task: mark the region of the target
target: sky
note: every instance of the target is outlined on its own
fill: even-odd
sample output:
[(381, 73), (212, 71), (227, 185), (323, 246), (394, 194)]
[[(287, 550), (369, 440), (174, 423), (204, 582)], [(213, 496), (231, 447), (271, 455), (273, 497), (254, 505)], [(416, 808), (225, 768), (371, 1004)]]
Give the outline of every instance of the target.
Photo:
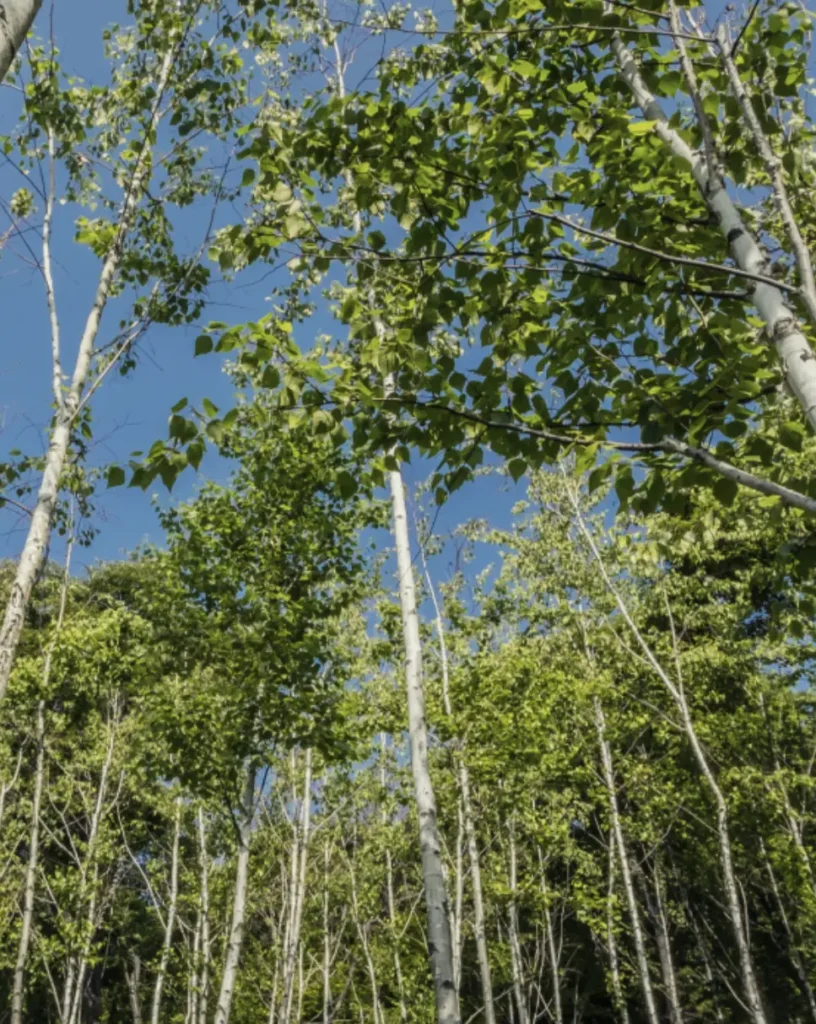
[[(94, 444), (91, 457), (95, 464), (126, 463), (132, 451), (148, 449), (153, 441), (166, 436), (169, 408), (184, 396), (194, 404), (206, 396), (223, 410), (231, 404), (232, 387), (216, 355), (193, 358), (193, 346), (201, 324), (183, 328), (152, 328), (140, 345), (139, 368), (126, 378), (111, 373), (93, 398)], [(44, 451), (50, 410), (50, 336), (41, 275), (21, 239), (12, 239), (0, 252), (0, 300), (7, 340), (0, 348), (0, 447), (34, 453)], [(230, 467), (212, 455), (204, 460), (199, 473), (186, 472), (170, 496), (159, 483), (146, 492), (130, 488), (107, 489), (102, 485), (95, 500), (97, 535), (91, 547), (75, 551), (73, 567), (79, 574), (96, 561), (122, 558), (143, 542), (163, 542), (152, 500), (165, 503), (190, 497), (205, 477), (224, 481)], [(102, 44), (102, 29), (118, 19), (127, 23), (124, 0), (72, 0), (72, 4), (43, 5), (35, 29), (46, 36), (51, 25), (60, 49), (63, 69), (90, 84), (106, 82), (108, 72)], [(79, 336), (91, 303), (100, 265), (85, 249), (73, 243), (73, 210), (56, 207), (53, 250), (64, 367), (71, 369)], [(435, 516), (435, 532), (445, 535), (470, 518), (487, 518), (497, 526), (509, 526), (511, 506), (524, 492), (493, 475), (476, 481), (456, 493)], [(219, 319), (233, 324), (256, 319), (268, 310), (268, 268), (258, 267), (228, 287), (215, 273), (202, 323)], [(8, 507), (0, 509), (0, 557), (16, 558), (25, 537), (27, 518)], [(12, 130), (21, 109), (20, 91), (12, 84), (0, 87), (0, 135)], [(184, 249), (194, 250), (200, 243), (208, 213), (198, 208), (178, 226), (177, 239)], [(0, 167), (0, 193), (5, 207), (15, 190), (25, 183), (18, 170), (6, 163)], [(115, 337), (124, 307), (112, 301), (106, 311), (99, 341)], [(305, 347), (319, 331), (331, 329), (325, 312), (306, 324), (298, 340)], [(430, 472), (433, 464), (421, 462), (405, 467), (406, 485), (414, 489)], [(452, 563), (451, 547), (438, 558), (434, 571), (444, 579)], [(55, 537), (49, 554), (60, 560), (62, 543)], [(478, 557), (473, 571), (482, 568), (485, 560)], [(30, 239), (35, 252), (38, 239)]]

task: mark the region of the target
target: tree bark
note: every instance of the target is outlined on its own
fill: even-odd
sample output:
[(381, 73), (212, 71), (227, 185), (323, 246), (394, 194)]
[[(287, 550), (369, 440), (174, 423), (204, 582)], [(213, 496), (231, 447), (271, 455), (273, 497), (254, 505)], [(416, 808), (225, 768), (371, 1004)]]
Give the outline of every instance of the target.
[(248, 768), (243, 798), (241, 804), (241, 820), (238, 831), (239, 835), (232, 913), (227, 943), (227, 948), (218, 1001), (213, 1024), (228, 1024), (229, 1020), (243, 941), (248, 881), (248, 872), (255, 790), (255, 767), (252, 763)]
[[(0, 702), (5, 696), (32, 591), (42, 569), (58, 499), (60, 483), (68, 452), (74, 423), (90, 371), (97, 335), (129, 232), (132, 226), (150, 168), (151, 141), (162, 115), (161, 106), (174, 64), (175, 45), (169, 45), (156, 84), (156, 96), (144, 133), (144, 140), (128, 184), (118, 219), (116, 237), (104, 261), (93, 302), (79, 344), (72, 380), (63, 401), (58, 403), (55, 422), (50, 438), (39, 488), (27, 535), (7, 601), (0, 633)], [(22, 0), (5, 0), (3, 8), (7, 12), (33, 7)], [(5, 72), (0, 62), (0, 74)]]
[[(748, 1012), (754, 1024), (767, 1024), (750, 948), (748, 927), (741, 903), (731, 845), (727, 803), (698, 736), (680, 676), (675, 684), (653, 652), (634, 620), (626, 603), (610, 578), (597, 545), (584, 519), (578, 500), (564, 472), (568, 496), (573, 508), (579, 528), (585, 538), (603, 580), (613, 598), (627, 626), (648, 662), (674, 701), (680, 715), (682, 726), (696, 763), (715, 804), (716, 828), (726, 901), (731, 925), (739, 956), (741, 978)], [(679, 659), (675, 652), (675, 660), (679, 667)], [(671, 621), (670, 607), (666, 606)]]
[(178, 870), (181, 817), (181, 798), (177, 797), (176, 804), (174, 834), (171, 858), (170, 889), (161, 957), (155, 980), (151, 1014), (151, 1024), (159, 1024), (162, 993), (171, 951), (174, 931), (178, 900)]
[(201, 925), (201, 970), (196, 1003), (195, 1024), (206, 1024), (208, 1003), (210, 956), (209, 899), (209, 864), (206, 845), (206, 834), (203, 810), (199, 806), (198, 813), (198, 826), (200, 869), (200, 903)]
[[(464, 823), (473, 896), (474, 930), (480, 974), (485, 1024), (496, 1024), (491, 969), (486, 929), (481, 867), (471, 792), (469, 772), (465, 758), (464, 742), (456, 737), (454, 755)], [(453, 722), (453, 709), (450, 694), (449, 663), (441, 609), (425, 559), (424, 549), (422, 554), (426, 580), (434, 609), (436, 627), (440, 648), (443, 705), (447, 717)]]
[(607, 944), (610, 963), (610, 971), (613, 995), (622, 1024), (629, 1024), (629, 1015), (620, 974), (620, 966), (615, 929), (613, 905), (615, 900), (615, 856), (616, 844), (613, 832), (610, 830), (609, 840), (608, 879), (606, 906)]
[[(654, 122), (654, 130), (673, 155), (686, 163), (739, 268), (749, 274), (767, 275), (768, 260), (747, 228), (729, 195), (718, 170), (709, 166), (705, 154), (696, 153), (672, 126), (661, 106), (643, 81), (632, 54), (616, 32), (612, 45), (620, 71), (644, 117)], [(782, 291), (770, 283), (758, 281), (753, 285), (753, 302), (776, 349), (788, 386), (799, 402), (810, 425), (816, 430), (816, 357), (797, 323), (796, 316), (786, 303)], [(689, 79), (690, 62), (684, 62), (684, 69), (691, 93), (697, 92), (692, 68)], [(753, 997), (748, 994), (752, 1017), (758, 1021), (763, 1016)]]
[(403, 480), (400, 470), (393, 470), (389, 474), (398, 568), (405, 652), (405, 668), (412, 772), (419, 822), (421, 858), (428, 929), (429, 954), (434, 981), (438, 1024), (460, 1024), (454, 980), (453, 955), (448, 913), (448, 903), (443, 868), (435, 799), (429, 768), (427, 730), (425, 719), (422, 656), (412, 561), (411, 557)]
[(602, 771), (608, 797), (611, 829), (617, 851), (635, 947), (637, 965), (648, 1018), (651, 1024), (660, 1024), (652, 986), (642, 926), (629, 861), (629, 856), (620, 819), (614, 771), (610, 747), (606, 735), (606, 721), (600, 701), (595, 697), (594, 704), (594, 712), (596, 729), (601, 756)]
[[(37, 752), (29, 843), (29, 856), (26, 870), (22, 926), (14, 972), (12, 996), (11, 1024), (22, 1024), (23, 1018), (24, 984), (25, 972), (33, 924), (34, 903), (38, 865), (40, 821), (45, 768), (44, 764), (45, 748), (45, 703), (42, 699), (37, 706)], [(74, 536), (70, 536), (66, 547), (64, 571), (60, 592), (58, 612), (53, 635), (47, 649), (43, 667), (43, 693), (47, 693), (55, 651), (64, 620), (70, 580), (70, 568)], [(5, 799), (6, 791), (5, 786), (2, 795)], [(3, 811), (0, 804), (0, 820)]]
[[(35, 781), (33, 797), (28, 857), (25, 880), (22, 926), (14, 972), (11, 1011), (11, 1024), (23, 1024), (24, 980), (33, 922), (36, 875), (38, 868), (39, 834), (44, 775), (44, 736), (45, 730), (44, 701), (38, 703), (37, 722), (37, 751)], [(47, 663), (50, 664), (50, 651)]]
[[(397, 988), (401, 1024), (407, 1024), (408, 1016), (399, 944), (399, 940), (394, 889), (392, 856), (390, 846), (386, 844), (385, 856), (386, 860), (386, 894), (394, 965)], [(381, 736), (380, 777), (381, 787), (385, 795), (386, 785), (386, 735), (383, 731)], [(387, 824), (388, 814), (383, 797), (382, 819), (383, 825)]]
[[(290, 1024), (295, 1003), (295, 991), (296, 975), (306, 883), (311, 816), (311, 748), (305, 750), (305, 764), (303, 790), (299, 822), (293, 821), (292, 873), (291, 900), (289, 919), (286, 931), (283, 977), (283, 1003), (281, 1011), (280, 1024)], [(293, 776), (294, 772), (294, 758), (293, 754)], [(293, 789), (296, 784), (293, 777)]]
[(520, 1024), (530, 1024), (530, 1020), (524, 988), (524, 975), (521, 951), (518, 935), (518, 919), (515, 895), (517, 887), (517, 856), (513, 823), (509, 822), (509, 886), (510, 898), (508, 910), (508, 930), (510, 946), (513, 991)]
[(0, 17), (0, 83), (4, 80), (15, 57), (21, 48), (38, 12), (42, 5), (42, 0), (4, 0)]

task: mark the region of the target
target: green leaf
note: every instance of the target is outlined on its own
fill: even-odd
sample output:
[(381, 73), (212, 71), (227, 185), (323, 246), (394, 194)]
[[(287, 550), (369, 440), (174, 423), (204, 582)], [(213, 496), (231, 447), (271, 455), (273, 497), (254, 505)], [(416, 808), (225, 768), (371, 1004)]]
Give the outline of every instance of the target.
[(658, 121), (650, 120), (648, 121), (640, 121), (630, 122), (628, 126), (629, 133), (635, 136), (644, 136), (650, 134), (653, 130)]
[(723, 505), (730, 507), (734, 502), (737, 496), (739, 489), (739, 485), (734, 481), (725, 477), (720, 477), (714, 484), (712, 489), (715, 496)]
[(120, 486), (124, 484), (126, 479), (125, 470), (119, 466), (110, 466), (107, 471), (106, 478), (108, 487), (111, 488)]
[(211, 336), (207, 335), (200, 335), (195, 339), (194, 354), (196, 356), (206, 354), (212, 351), (213, 347), (213, 340)]

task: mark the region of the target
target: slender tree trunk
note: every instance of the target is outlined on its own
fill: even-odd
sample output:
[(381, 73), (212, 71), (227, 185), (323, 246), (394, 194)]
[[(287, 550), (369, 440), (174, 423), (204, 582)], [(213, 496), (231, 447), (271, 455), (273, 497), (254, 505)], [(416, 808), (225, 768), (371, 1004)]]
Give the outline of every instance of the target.
[[(385, 857), (386, 861), (386, 893), (395, 975), (396, 980), (401, 1024), (407, 1024), (408, 1016), (404, 987), (404, 983), (399, 945), (399, 939), (394, 890), (393, 864), (390, 846), (386, 843)], [(381, 747), (380, 766), (380, 782), (384, 795), (386, 788), (386, 734), (382, 732), (380, 742)], [(381, 814), (383, 825), (387, 824), (388, 814), (384, 802)]]
[(372, 993), (372, 1018), (373, 1024), (381, 1024), (383, 1018), (375, 966), (367, 933), (367, 925), (362, 920), (360, 914), (356, 877), (353, 856), (349, 860), (349, 873), (351, 885), (351, 912), (363, 953)]
[(300, 811), (300, 822), (293, 821), (292, 881), (291, 904), (285, 946), (283, 984), (283, 1003), (281, 1013), (281, 1024), (290, 1024), (295, 1003), (296, 970), (297, 966), (306, 883), (311, 815), (311, 777), (312, 751), (308, 747), (305, 752), (303, 795)]
[[(673, 1024), (683, 1024), (683, 1017), (676, 974), (666, 911), (661, 871), (657, 859), (653, 867), (654, 889), (654, 905), (653, 916), (655, 921), (657, 941), (666, 997), (669, 1007), (669, 1014)], [(648, 882), (644, 877), (644, 885), (648, 895)]]
[(454, 900), (449, 912), (453, 958), (454, 980), (456, 996), (458, 1003), (461, 984), (462, 962), (463, 927), (464, 878), (463, 863), (463, 843), (464, 833), (461, 795), (457, 801), (457, 828), (454, 863), (455, 878), (454, 889)]
[(239, 839), (231, 920), (228, 934), (226, 955), (218, 1001), (214, 1020), (216, 1024), (228, 1024), (229, 1020), (243, 941), (248, 881), (248, 873), (255, 789), (255, 766), (251, 763), (247, 770), (247, 775), (241, 809), (241, 820), (239, 828)]
[(795, 938), (779, 889), (774, 871), (763, 842), (761, 840), (761, 847), (766, 869), (777, 906), (780, 920), (783, 926), (787, 938), (790, 957), (798, 978), (802, 992), (807, 1000), (811, 1020), (816, 1023), (816, 996), (810, 981), (805, 963), (797, 946)]
[[(323, 918), (323, 959), (322, 970), (323, 992), (323, 1024), (330, 1024), (332, 999), (331, 988), (331, 970), (332, 962), (331, 953), (329, 885), (330, 853), (328, 841), (324, 847), (324, 865)], [(400, 997), (402, 992), (400, 987)]]
[[(5, 694), (32, 591), (42, 569), (58, 499), (60, 483), (70, 443), (74, 422), (88, 378), (102, 316), (113, 286), (128, 234), (133, 224), (151, 165), (152, 139), (162, 115), (161, 107), (174, 64), (175, 44), (168, 47), (155, 86), (155, 98), (144, 133), (144, 140), (128, 183), (116, 227), (116, 236), (103, 264), (94, 299), (79, 344), (71, 383), (64, 396), (60, 396), (37, 497), (26, 538), (6, 605), (0, 636), (0, 702)], [(4, 0), (7, 26), (10, 11), (21, 41), (31, 22), (22, 13), (28, 11), (32, 18), (39, 4), (17, 0)], [(0, 77), (7, 71), (8, 63), (3, 64), (3, 52), (11, 53), (7, 36), (4, 49), (0, 43)], [(59, 354), (55, 353), (55, 368)]]
[[(22, 925), (14, 973), (11, 1012), (11, 1024), (23, 1024), (24, 981), (33, 923), (35, 890), (38, 865), (40, 822), (45, 769), (45, 703), (41, 700), (38, 705), (37, 716), (37, 752), (34, 789), (29, 840), (29, 853), (25, 881)], [(50, 682), (53, 658), (63, 625), (70, 581), (70, 568), (74, 536), (70, 536), (66, 549), (64, 570), (60, 593), (58, 612), (53, 635), (47, 648), (43, 668), (43, 693), (47, 693)], [(7, 792), (4, 786), (3, 799)]]
[(185, 1021), (189, 1024), (198, 1024), (198, 1010), (199, 976), (201, 952), (201, 931), (202, 927), (201, 908), (199, 903), (194, 929), (193, 940), (191, 969), (188, 981), (188, 1006)]
[(516, 900), (517, 880), (517, 855), (514, 826), (511, 820), (509, 824), (509, 887), (510, 897), (508, 911), (508, 930), (510, 946), (513, 990), (520, 1024), (530, 1024), (526, 995), (524, 989), (524, 971), (518, 932), (518, 920)]
[[(654, 131), (673, 155), (687, 164), (705, 202), (727, 243), (734, 260), (740, 269), (751, 274), (768, 276), (768, 259), (746, 226), (729, 195), (711, 154), (695, 152), (672, 125), (661, 106), (644, 82), (631, 52), (617, 33), (613, 37), (613, 50), (621, 73), (645, 118), (654, 122)], [(753, 302), (774, 344), (789, 387), (798, 400), (811, 426), (816, 428), (816, 359), (780, 289), (771, 283), (756, 281), (753, 286)], [(699, 97), (693, 66), (689, 60), (683, 58), (681, 65), (693, 98)], [(765, 1019), (758, 995), (746, 990), (751, 1016), (757, 1022)], [(703, 114), (701, 129), (707, 132)], [(681, 44), (678, 48), (682, 57), (684, 52)]]
[(0, 17), (0, 83), (4, 80), (14, 59), (24, 42), (27, 35), (42, 4), (42, 0), (4, 0), (2, 17)]
[(174, 834), (171, 858), (170, 885), (169, 897), (161, 957), (155, 980), (151, 1014), (151, 1024), (160, 1024), (161, 999), (171, 951), (176, 917), (178, 898), (178, 868), (181, 819), (181, 796), (176, 799)]
[(816, 286), (810, 254), (799, 228), (786, 187), (782, 161), (775, 153), (757, 115), (751, 100), (741, 79), (732, 52), (732, 48), (725, 25), (721, 23), (718, 27), (717, 38), (726, 71), (745, 123), (752, 136), (771, 182), (774, 203), (787, 233), (799, 272), (801, 292), (812, 325), (816, 327)]
[(717, 991), (718, 987), (715, 974), (715, 967), (712, 960), (707, 941), (701, 931), (687, 893), (686, 893), (683, 900), (685, 916), (690, 925), (696, 940), (697, 948), (702, 956), (705, 974), (716, 1019), (721, 1024), (725, 1019), (719, 1000)]
[[(586, 524), (578, 501), (562, 467), (567, 485), (567, 494), (574, 510), (579, 528), (586, 540), (604, 582), (614, 599), (622, 617), (648, 662), (674, 701), (680, 715), (683, 729), (702, 777), (708, 788), (715, 806), (716, 827), (726, 900), (732, 931), (739, 955), (741, 979), (748, 1011), (754, 1024), (767, 1024), (755, 972), (749, 943), (747, 923), (742, 908), (731, 846), (727, 804), (696, 731), (679, 672), (679, 658), (675, 650), (675, 660), (678, 666), (678, 680), (676, 685), (657, 658), (635, 622), (626, 603), (610, 578), (595, 540)], [(673, 639), (676, 646), (670, 608), (667, 604)]]
[(65, 1007), (64, 1018), (67, 1024), (77, 1024), (80, 1017), (87, 967), (97, 923), (97, 910), (99, 881), (97, 855), (97, 844), (104, 811), (110, 772), (112, 766), (117, 734), (119, 710), (118, 705), (111, 709), (110, 736), (108, 747), (100, 776), (97, 798), (88, 833), (87, 848), (84, 861), (80, 867), (80, 907), (90, 889), (90, 896), (83, 926), (83, 937), (79, 957), (73, 956), (68, 968), (63, 1002)]
[(606, 907), (607, 941), (613, 997), (621, 1020), (621, 1024), (629, 1024), (629, 1014), (621, 980), (620, 967), (614, 918), (616, 842), (614, 836), (614, 832), (610, 830), (608, 844), (609, 848), (608, 865), (608, 881)]
[(538, 846), (537, 851), (538, 855), (542, 894), (545, 900), (545, 905), (542, 917), (546, 943), (551, 967), (554, 1010), (552, 1015), (556, 1024), (563, 1024), (563, 1011), (561, 995), (560, 962), (560, 951), (558, 945), (556, 944), (551, 912), (547, 902), (548, 892), (546, 873), (546, 867), (542, 850)]
[(421, 857), (428, 927), (429, 952), (434, 981), (438, 1024), (460, 1024), (454, 980), (453, 955), (448, 914), (448, 902), (445, 883), (434, 793), (428, 763), (428, 747), (425, 717), (421, 644), (410, 547), (403, 480), (399, 470), (389, 472), (399, 577), (399, 587), (404, 636), (406, 681), (412, 773), (419, 820)]
[(37, 749), (36, 768), (29, 840), (28, 860), (26, 868), (22, 923), (14, 972), (11, 1011), (11, 1024), (23, 1024), (24, 985), (25, 972), (33, 923), (35, 888), (38, 862), (40, 822), (44, 775), (44, 740), (45, 726), (44, 701), (38, 703), (37, 722)]
[(595, 723), (601, 756), (602, 770), (609, 803), (611, 829), (617, 851), (633, 936), (639, 975), (648, 1017), (650, 1024), (660, 1024), (653, 992), (643, 931), (630, 867), (629, 856), (620, 819), (614, 771), (610, 746), (606, 737), (606, 725), (604, 713), (599, 700), (595, 697), (594, 704)]
[[(474, 931), (480, 974), (485, 1024), (496, 1024), (491, 969), (487, 940), (481, 868), (471, 791), (469, 771), (466, 763), (464, 743), (457, 736), (454, 753), (465, 830), (473, 893)], [(453, 710), (450, 692), (449, 665), (445, 633), (441, 609), (425, 558), (423, 548), (422, 555), (425, 575), (434, 608), (436, 629), (439, 640), (442, 677), (442, 694), (445, 713), (453, 725)]]
[(199, 844), (200, 882), (201, 945), (201, 966), (200, 981), (197, 995), (196, 1024), (206, 1024), (207, 1018), (209, 983), (210, 953), (209, 904), (209, 863), (206, 844), (206, 833), (203, 810), (200, 806), (197, 817)]
[(132, 971), (125, 966), (125, 972), (132, 1018), (132, 1024), (142, 1024), (143, 1020), (142, 1012), (141, 993), (141, 960), (137, 953), (131, 953), (130, 957), (132, 964)]

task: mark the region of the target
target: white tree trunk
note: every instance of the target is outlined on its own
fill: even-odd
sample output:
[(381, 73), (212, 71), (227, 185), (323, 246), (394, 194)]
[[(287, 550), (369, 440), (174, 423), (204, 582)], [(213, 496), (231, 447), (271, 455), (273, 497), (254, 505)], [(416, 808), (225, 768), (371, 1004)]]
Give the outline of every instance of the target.
[(748, 923), (743, 912), (731, 846), (727, 803), (698, 736), (679, 673), (679, 659), (675, 651), (679, 679), (674, 683), (643, 636), (620, 593), (610, 578), (597, 545), (583, 517), (579, 502), (562, 468), (567, 486), (567, 494), (574, 510), (579, 528), (586, 540), (604, 583), (610, 592), (627, 626), (648, 662), (674, 701), (681, 718), (682, 726), (701, 774), (708, 788), (715, 806), (716, 827), (727, 907), (739, 958), (741, 978), (747, 1009), (753, 1024), (767, 1024), (750, 948)]
[[(473, 892), (474, 930), (479, 965), (485, 1024), (496, 1024), (491, 969), (487, 940), (481, 868), (471, 791), (469, 772), (465, 758), (464, 743), (457, 736), (454, 754), (457, 771), (457, 779), (461, 800)], [(425, 559), (424, 549), (422, 555), (426, 578), (435, 614), (435, 621), (440, 648), (443, 706), (448, 719), (453, 719), (453, 711), (450, 693), (449, 664), (442, 612)]]
[(613, 833), (610, 829), (609, 842), (608, 875), (608, 882), (606, 906), (607, 943), (610, 965), (611, 982), (613, 995), (622, 1024), (629, 1024), (629, 1015), (621, 979), (614, 915), (615, 887), (615, 855), (616, 845)]
[(0, 70), (0, 83), (5, 78), (15, 57), (19, 51), (42, 4), (42, 0), (4, 0), (0, 10)]
[[(739, 268), (750, 274), (768, 276), (768, 259), (746, 227), (717, 170), (712, 171), (704, 154), (694, 152), (678, 131), (671, 127), (668, 117), (641, 77), (633, 56), (616, 33), (613, 37), (613, 50), (621, 73), (644, 116), (654, 123), (654, 130), (674, 155), (686, 163)], [(756, 281), (753, 287), (753, 302), (774, 344), (789, 387), (800, 403), (811, 426), (816, 430), (816, 359), (780, 289), (768, 282)], [(752, 1015), (757, 1019), (754, 1000), (749, 997)], [(688, 84), (693, 93), (697, 91), (693, 77)]]
[[(37, 715), (37, 755), (29, 843), (29, 856), (26, 871), (22, 925), (14, 973), (12, 997), (11, 1024), (22, 1024), (25, 972), (32, 930), (38, 861), (41, 806), (45, 769), (44, 765), (45, 747), (45, 701), (39, 701)], [(71, 536), (66, 547), (64, 571), (60, 592), (58, 612), (53, 635), (47, 649), (43, 667), (43, 692), (47, 693), (55, 651), (64, 620), (70, 580), (70, 568), (73, 545), (73, 536)], [(2, 795), (4, 799), (6, 792), (5, 786)], [(3, 811), (0, 805), (0, 819)]]
[[(561, 952), (560, 945), (556, 943), (551, 911), (546, 903), (542, 917), (551, 969), (553, 990), (553, 1014), (554, 1024), (563, 1024), (563, 1011), (561, 993), (560, 960)], [(545, 860), (540, 846), (537, 850), (539, 860), (541, 887), (546, 902), (548, 893)]]
[(290, 913), (287, 925), (285, 945), (283, 1003), (281, 1011), (281, 1024), (290, 1024), (295, 1004), (296, 976), (305, 892), (311, 822), (311, 777), (312, 751), (308, 747), (305, 752), (303, 795), (300, 811), (300, 821), (293, 821), (293, 834)]
[(39, 701), (37, 716), (37, 752), (35, 782), (33, 795), (28, 857), (25, 880), (22, 923), (14, 972), (11, 1012), (11, 1024), (23, 1024), (24, 980), (33, 922), (35, 889), (38, 864), (40, 821), (44, 775), (44, 735), (45, 731), (44, 702)]
[(87, 847), (84, 860), (80, 865), (80, 907), (90, 889), (90, 896), (82, 928), (84, 933), (79, 955), (71, 957), (67, 973), (63, 1003), (65, 1007), (64, 1020), (69, 1024), (78, 1024), (82, 1006), (82, 998), (87, 967), (97, 923), (97, 912), (99, 881), (97, 850), (100, 829), (105, 810), (110, 771), (112, 766), (117, 736), (119, 715), (118, 703), (114, 702), (110, 714), (111, 720), (109, 724), (110, 736), (105, 759), (102, 767), (96, 801), (88, 832)]
[(648, 1018), (651, 1024), (659, 1024), (639, 910), (630, 869), (629, 858), (619, 814), (615, 779), (610, 747), (605, 734), (605, 717), (599, 699), (594, 700), (594, 712), (596, 729), (601, 756), (602, 771), (608, 795), (611, 829), (617, 851), (635, 947), (637, 965)]
[(513, 991), (520, 1024), (530, 1024), (530, 1020), (524, 988), (524, 971), (518, 932), (518, 919), (516, 901), (517, 877), (517, 856), (513, 823), (509, 822), (509, 886), (510, 898), (508, 912), (508, 930), (510, 946)]
[[(78, 412), (90, 370), (102, 316), (111, 291), (127, 237), (133, 223), (151, 165), (152, 139), (162, 115), (161, 106), (174, 64), (175, 46), (169, 46), (155, 84), (156, 96), (144, 134), (144, 142), (135, 163), (118, 218), (116, 237), (103, 263), (94, 298), (79, 344), (72, 380), (63, 401), (59, 402), (38, 492), (27, 535), (7, 601), (0, 633), (0, 702), (5, 695), (32, 590), (41, 571), (50, 536), (63, 471), (70, 443), (75, 416)], [(36, 8), (34, 4), (13, 0), (6, 0), (0, 10)]]
[[(401, 1024), (407, 1024), (408, 1016), (399, 944), (399, 939), (393, 878), (393, 864), (390, 846), (386, 844), (385, 854), (386, 862), (386, 892), (393, 957), (398, 996), (400, 1019)], [(380, 766), (380, 782), (384, 795), (386, 788), (386, 754), (387, 748), (386, 735), (383, 731), (380, 740), (381, 747)], [(384, 825), (388, 822), (388, 813), (383, 799), (381, 818)]]
[(435, 800), (428, 762), (428, 744), (425, 717), (421, 644), (402, 475), (398, 469), (389, 472), (405, 650), (405, 665), (412, 773), (419, 820), (421, 858), (428, 928), (429, 953), (434, 980), (438, 1024), (460, 1024), (454, 980), (453, 955), (448, 914), (448, 902), (445, 884)]
[(181, 799), (179, 796), (176, 801), (175, 823), (171, 859), (170, 888), (161, 957), (155, 980), (151, 1014), (151, 1024), (159, 1024), (163, 988), (169, 962), (172, 945), (178, 901), (178, 869), (181, 820)]
[[(655, 896), (655, 916), (657, 942), (664, 982), (665, 996), (669, 1006), (669, 1014), (673, 1024), (683, 1024), (683, 1016), (679, 994), (679, 990), (672, 952), (661, 873), (658, 863), (655, 862), (653, 872)], [(648, 881), (644, 878), (644, 886), (648, 886)]]
[(195, 1024), (206, 1024), (208, 1003), (210, 956), (209, 901), (209, 863), (206, 844), (206, 832), (203, 811), (199, 806), (198, 815), (198, 825), (200, 868), (200, 904), (201, 926), (201, 968), (197, 994)]
[(141, 991), (141, 961), (137, 953), (131, 953), (132, 971), (125, 967), (125, 973), (131, 1009), (132, 1020), (133, 1024), (142, 1024), (143, 1019), (142, 1014)]
[(228, 936), (226, 954), (218, 1001), (214, 1020), (215, 1024), (228, 1024), (236, 981), (243, 940), (248, 882), (248, 872), (255, 790), (255, 769), (254, 764), (248, 768), (243, 798), (241, 804), (241, 819), (239, 827), (239, 842), (236, 860), (236, 872), (231, 919)]

